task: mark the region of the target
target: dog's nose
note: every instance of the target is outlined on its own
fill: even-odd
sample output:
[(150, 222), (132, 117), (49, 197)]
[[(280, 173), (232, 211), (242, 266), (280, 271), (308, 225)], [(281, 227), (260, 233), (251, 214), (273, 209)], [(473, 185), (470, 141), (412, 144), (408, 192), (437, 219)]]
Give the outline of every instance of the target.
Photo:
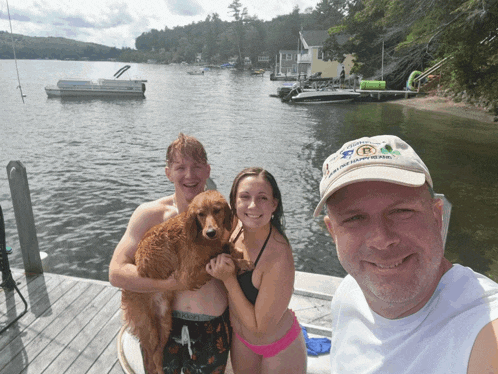
[(216, 231), (215, 229), (211, 228), (206, 231), (206, 235), (210, 238), (211, 238), (211, 239), (215, 237), (217, 232)]

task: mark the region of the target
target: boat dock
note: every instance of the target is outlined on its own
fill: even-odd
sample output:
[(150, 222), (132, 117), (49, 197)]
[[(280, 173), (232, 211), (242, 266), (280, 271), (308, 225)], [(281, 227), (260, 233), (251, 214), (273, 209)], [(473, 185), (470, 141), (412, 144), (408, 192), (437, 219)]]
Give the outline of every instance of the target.
[[(298, 83), (284, 83), (283, 86), (279, 87), (276, 94), (270, 94), (270, 96), (279, 98), (284, 101), (284, 97), (296, 86), (300, 86), (306, 91), (316, 92), (320, 93), (325, 92), (348, 93), (352, 95), (353, 101), (360, 102), (369, 102), (393, 100), (404, 98), (405, 99), (418, 96), (425, 96), (425, 93), (413, 90), (393, 90), (385, 89), (385, 81), (365, 81), (361, 83), (373, 83), (363, 85), (354, 78), (347, 78), (342, 83), (339, 77), (328, 78), (314, 77), (310, 77), (299, 81)], [(340, 102), (340, 100), (332, 100), (332, 102)], [(319, 102), (322, 100), (313, 100)]]
[[(13, 277), (28, 304), (28, 312), (0, 335), (0, 373), (11, 374), (71, 373), (120, 374), (130, 372), (123, 369), (118, 358), (117, 340), (122, 325), (120, 303), (121, 291), (106, 282), (49, 273), (29, 275), (18, 269), (12, 269)], [(342, 278), (300, 272), (296, 272), (295, 291), (290, 304), (300, 323), (306, 327), (310, 337), (331, 336), (330, 300)], [(0, 292), (0, 328), (4, 327), (25, 309), (22, 300), (15, 290), (6, 290), (2, 288)], [(308, 356), (308, 373), (330, 373), (329, 364), (329, 354), (316, 357)]]
[(368, 90), (356, 89), (355, 92), (360, 93), (360, 97), (357, 101), (368, 99), (375, 101), (389, 100), (402, 98), (406, 99), (420, 95), (426, 95), (417, 91), (399, 90)]

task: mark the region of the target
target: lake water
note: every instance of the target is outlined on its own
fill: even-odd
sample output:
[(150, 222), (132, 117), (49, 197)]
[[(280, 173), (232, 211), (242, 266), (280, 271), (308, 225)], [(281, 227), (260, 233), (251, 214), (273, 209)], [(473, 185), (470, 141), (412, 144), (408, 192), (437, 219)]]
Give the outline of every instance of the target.
[(22, 268), (22, 261), (6, 169), (9, 160), (21, 160), (27, 171), (40, 250), (49, 255), (43, 261), (46, 271), (107, 281), (109, 261), (133, 211), (139, 204), (172, 193), (173, 187), (164, 174), (165, 148), (182, 132), (196, 137), (205, 145), (212, 168), (212, 177), (222, 193), (227, 197), (234, 177), (244, 167), (261, 166), (269, 170), (276, 178), (282, 191), (287, 233), (292, 245), (297, 270), (337, 276), (345, 276), (323, 222), (323, 216), (314, 220), (312, 213), (319, 199), (318, 188), (323, 160), (346, 141), (363, 136), (394, 134), (409, 142), (422, 157), (431, 171), (436, 192), (445, 194), (453, 206), (446, 252), (449, 259), (498, 279), (498, 126), (447, 115), (416, 110), (392, 103), (356, 103), (308, 106), (293, 106), (271, 97), (282, 82), (270, 82), (268, 74), (263, 77), (251, 76), (246, 72), (211, 70), (203, 76), (185, 74), (189, 67), (165, 65), (132, 64), (128, 77), (148, 79), (145, 100), (64, 100), (47, 98), (43, 88), (67, 77), (92, 79), (109, 78), (125, 64), (110, 62), (37, 61), (21, 60), (17, 63), (26, 104), (21, 102), (14, 60), (0, 60), (0, 163), (4, 169), (0, 176), (0, 202), (5, 216), (7, 244), (15, 249), (10, 258), (11, 266)]

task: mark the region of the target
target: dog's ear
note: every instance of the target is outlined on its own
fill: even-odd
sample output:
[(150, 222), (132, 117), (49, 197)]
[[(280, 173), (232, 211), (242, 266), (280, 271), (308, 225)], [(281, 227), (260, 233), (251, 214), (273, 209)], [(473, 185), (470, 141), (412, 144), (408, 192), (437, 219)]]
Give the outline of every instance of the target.
[(232, 228), (233, 219), (232, 214), (232, 212), (228, 204), (226, 202), (224, 205), (224, 226), (228, 232), (230, 232)]
[(188, 242), (193, 242), (196, 240), (198, 233), (197, 215), (194, 210), (189, 208), (187, 211), (186, 219), (185, 224), (185, 230), (186, 238)]

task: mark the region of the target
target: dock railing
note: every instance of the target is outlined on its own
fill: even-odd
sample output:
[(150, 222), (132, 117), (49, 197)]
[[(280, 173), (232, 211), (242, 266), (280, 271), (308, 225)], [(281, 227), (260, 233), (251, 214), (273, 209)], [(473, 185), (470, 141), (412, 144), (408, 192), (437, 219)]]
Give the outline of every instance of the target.
[(7, 166), (7, 172), (15, 216), (20, 244), (25, 271), (28, 273), (35, 273), (39, 274), (43, 273), (42, 263), (38, 243), (30, 194), (26, 170), (25, 166), (19, 161), (11, 161)]
[(450, 60), (454, 57), (452, 56), (448, 56), (442, 60), (420, 75), (415, 78), (414, 79), (414, 83), (418, 83), (418, 85), (417, 92), (421, 91), (420, 90), (421, 81), (440, 68)]

